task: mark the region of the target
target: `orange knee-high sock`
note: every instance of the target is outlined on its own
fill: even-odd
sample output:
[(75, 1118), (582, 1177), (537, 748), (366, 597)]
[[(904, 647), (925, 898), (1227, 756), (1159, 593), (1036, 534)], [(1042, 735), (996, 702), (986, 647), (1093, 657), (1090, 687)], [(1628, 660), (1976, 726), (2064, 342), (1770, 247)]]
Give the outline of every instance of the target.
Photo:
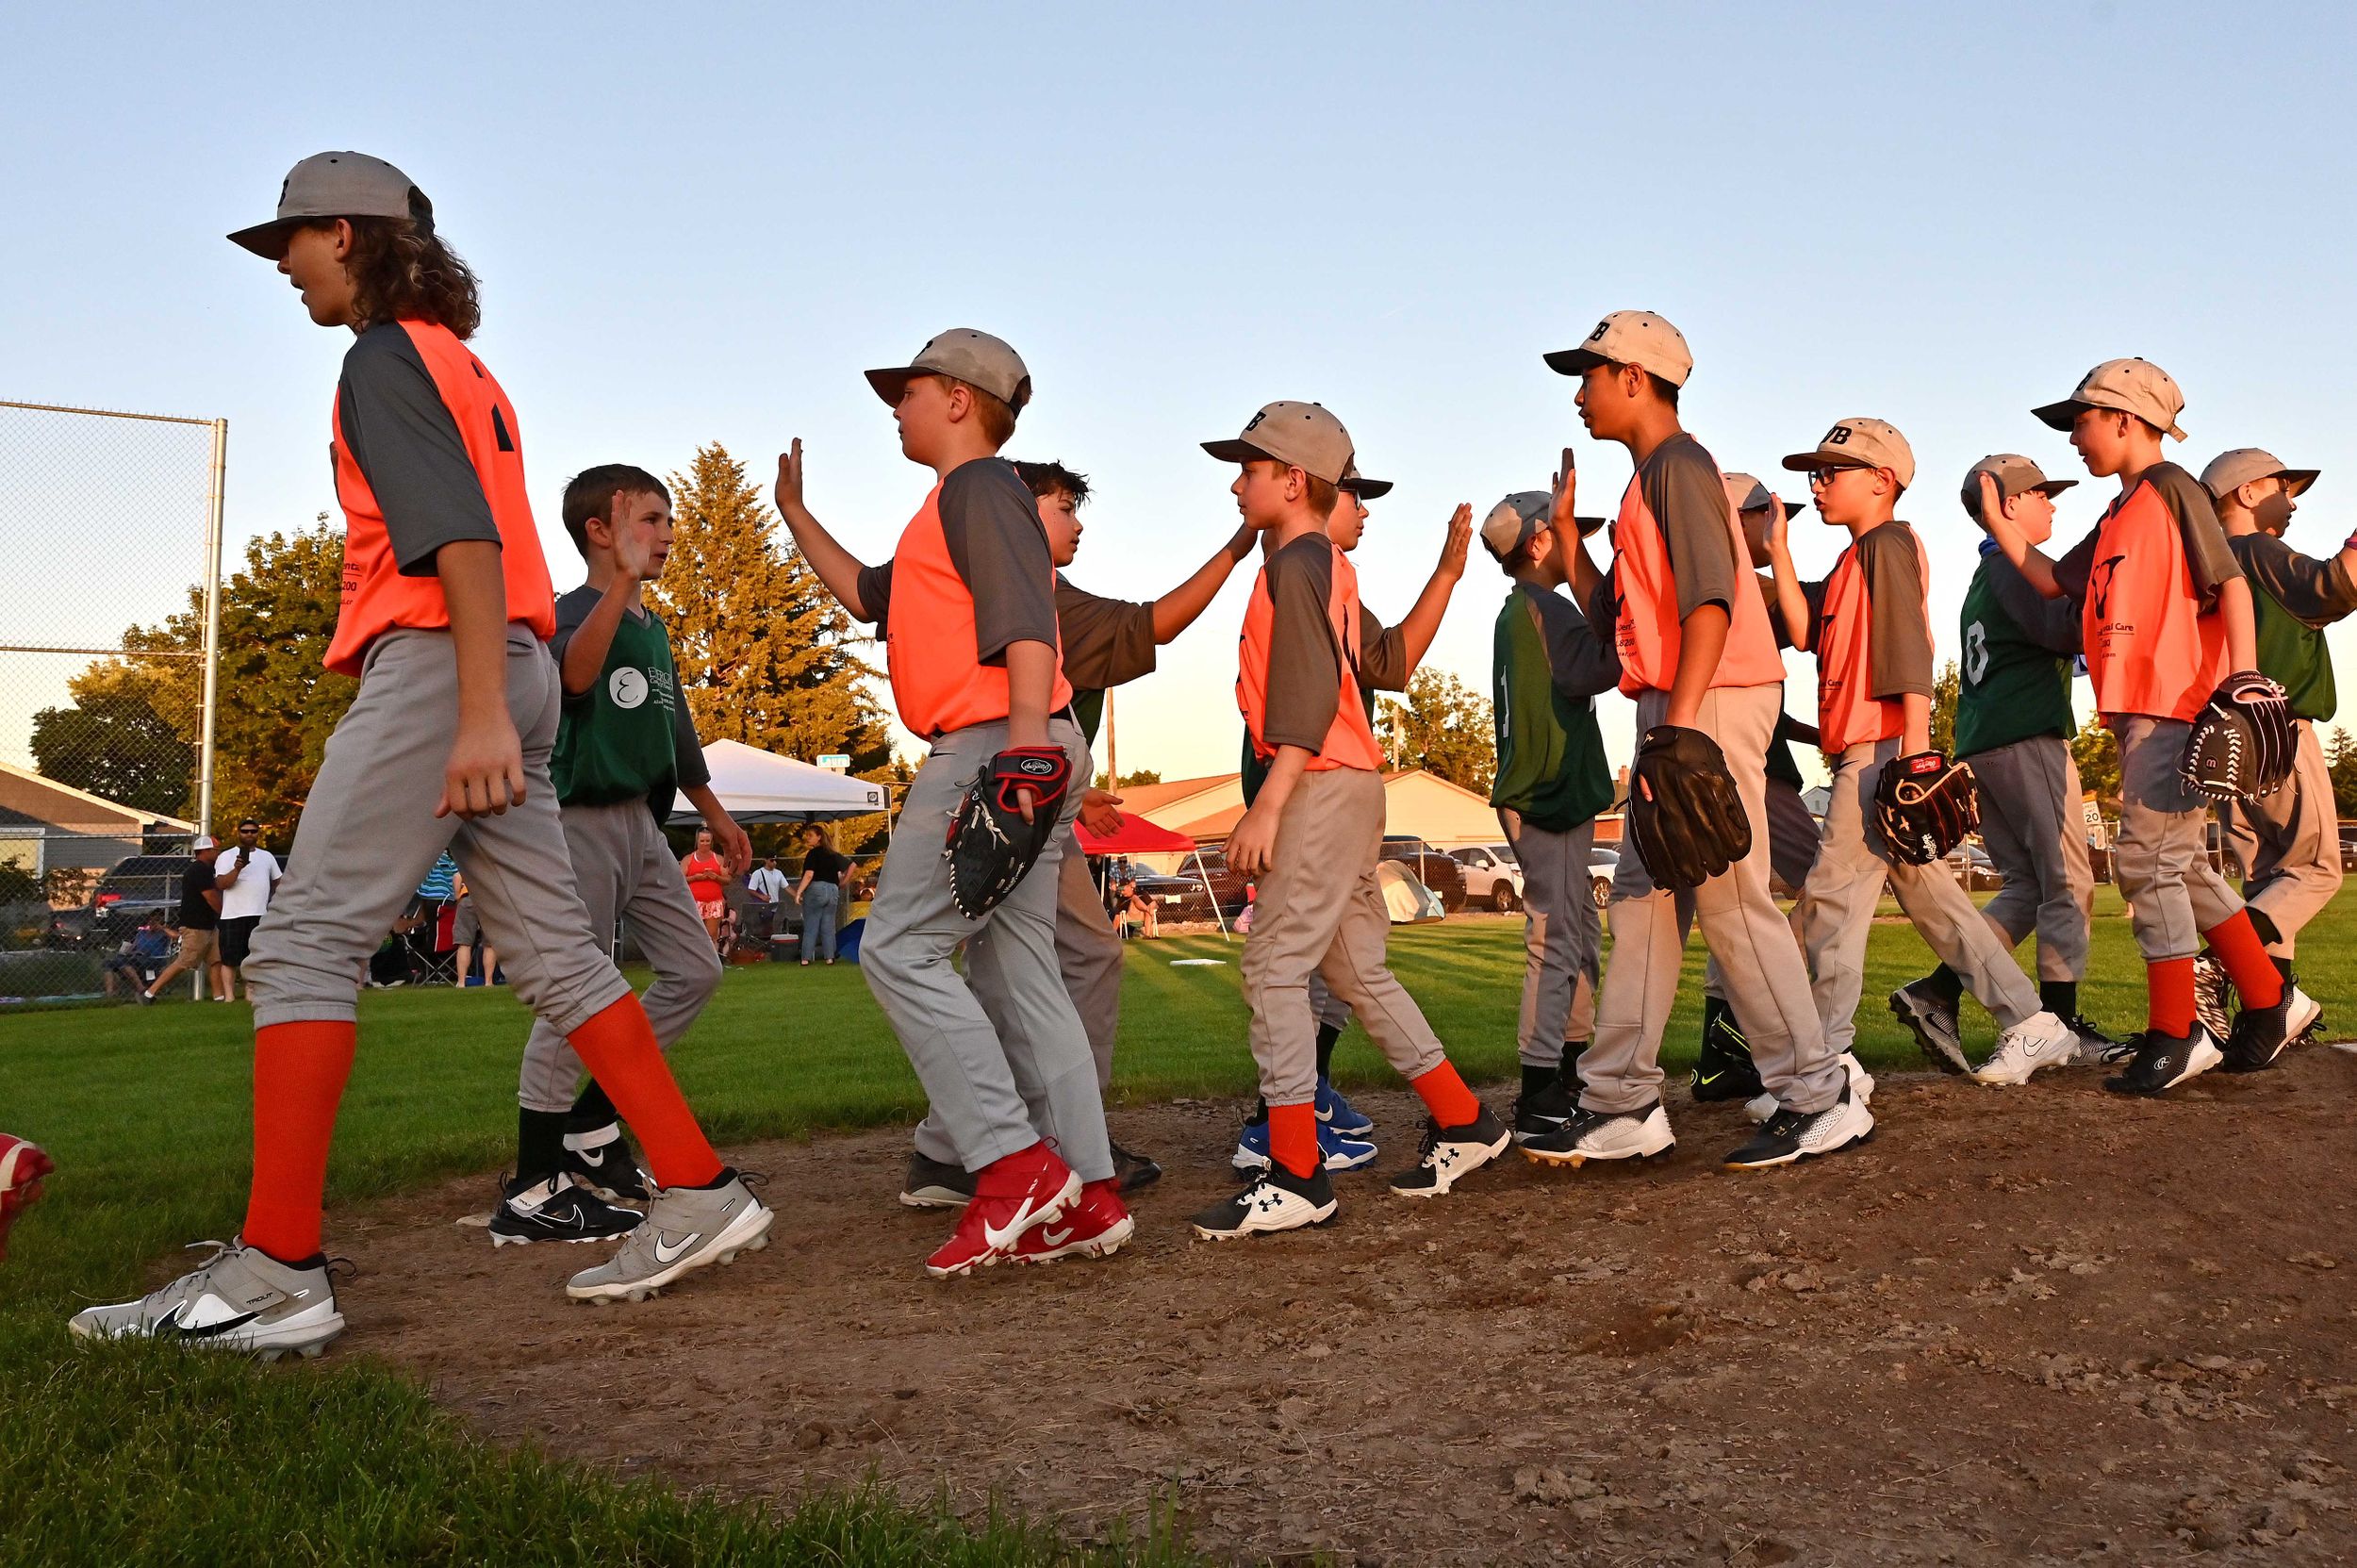
[(1462, 1126), (1473, 1121), (1480, 1112), (1479, 1101), (1463, 1083), (1453, 1065), (1444, 1060), (1439, 1065), (1410, 1080), (1410, 1085), (1421, 1097), (1437, 1123), (1443, 1128)]
[(677, 1086), (639, 1000), (627, 995), (585, 1021), (569, 1036), (569, 1042), (638, 1137), (651, 1173), (661, 1186), (705, 1186), (718, 1178), (723, 1167)]
[(2282, 979), (2246, 909), (2202, 933), (2231, 979), (2244, 1006), (2263, 1009), (2276, 1006), (2282, 999)]
[(1314, 1103), (1269, 1107), (1269, 1118), (1272, 1158), (1297, 1178), (1307, 1179), (1320, 1168), (1322, 1158), (1317, 1136)]
[(240, 1235), (243, 1242), (284, 1263), (298, 1263), (321, 1251), (324, 1180), (338, 1106), (353, 1067), (357, 1026), (348, 1021), (302, 1021), (262, 1027), (256, 1031), (255, 1063), (254, 1167), (248, 1212)]
[(2148, 1027), (2151, 1031), (2176, 1036), (2188, 1036), (2196, 1017), (2194, 960), (2190, 958), (2148, 962)]

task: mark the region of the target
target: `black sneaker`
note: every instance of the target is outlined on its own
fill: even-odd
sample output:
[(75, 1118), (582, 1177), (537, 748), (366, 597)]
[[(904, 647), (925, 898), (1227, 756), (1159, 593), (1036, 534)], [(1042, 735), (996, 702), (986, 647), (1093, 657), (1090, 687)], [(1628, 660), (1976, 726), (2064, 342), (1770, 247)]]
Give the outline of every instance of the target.
[(963, 1209), (975, 1194), (975, 1177), (961, 1165), (933, 1161), (919, 1152), (912, 1151), (907, 1178), (898, 1198), (901, 1205), (917, 1209)]
[(1781, 1106), (1760, 1126), (1751, 1140), (1726, 1156), (1724, 1164), (1731, 1167), (1752, 1169), (1776, 1166), (1845, 1149), (1870, 1140), (1875, 1125), (1869, 1106), (1845, 1086), (1838, 1100), (1820, 1113), (1805, 1114)]
[(1474, 1120), (1458, 1127), (1442, 1128), (1428, 1115), (1419, 1148), (1418, 1164), (1392, 1180), (1391, 1190), (1399, 1197), (1432, 1197), (1446, 1194), (1459, 1179), (1505, 1151), (1513, 1142), (1508, 1129), (1483, 1106)]
[(1752, 1098), (1762, 1093), (1764, 1088), (1749, 1050), (1748, 1042), (1729, 1004), (1722, 999), (1706, 996), (1700, 1056), (1689, 1081), (1693, 1099), (1704, 1102)]
[(1924, 1058), (1944, 1074), (1968, 1075), (1973, 1071), (1961, 1041), (1958, 1003), (1939, 995), (1927, 977), (1891, 993), (1887, 1002), (1891, 1012), (1913, 1034)]
[(1207, 1240), (1229, 1240), (1257, 1233), (1279, 1231), (1327, 1224), (1339, 1208), (1327, 1172), (1322, 1167), (1304, 1179), (1281, 1165), (1273, 1164), (1238, 1193), (1201, 1211), (1191, 1221), (1196, 1233)]
[(1522, 1141), (1522, 1152), (1535, 1163), (1578, 1166), (1590, 1161), (1649, 1160), (1674, 1151), (1675, 1141), (1663, 1107), (1659, 1101), (1631, 1113), (1601, 1113), (1582, 1108), (1560, 1128), (1547, 1135)]
[(2134, 1054), (2131, 1044), (2114, 1037), (2082, 1015), (2074, 1014), (2062, 1020), (2078, 1039), (2078, 1051), (2073, 1063), (2082, 1065), (2113, 1065), (2126, 1061)]
[(1545, 1137), (1560, 1131), (1576, 1110), (1572, 1090), (1558, 1078), (1533, 1093), (1519, 1097), (1513, 1106), (1512, 1137), (1518, 1145), (1537, 1137)]
[(1114, 1177), (1117, 1192), (1129, 1193), (1151, 1184), (1162, 1178), (1162, 1170), (1157, 1162), (1113, 1144), (1111, 1150), (1114, 1165)]
[(2205, 948), (2195, 958), (2195, 1000), (2197, 1019), (2216, 1043), (2228, 1040), (2232, 1032), (2231, 1009), (2235, 1000), (2235, 992), (2222, 964), (2211, 949)]
[(2157, 1096), (2218, 1065), (2223, 1056), (2204, 1028), (2197, 1021), (2189, 1036), (2177, 1036), (2148, 1031), (2128, 1040), (2134, 1057), (2123, 1072), (2104, 1081), (2104, 1088), (2110, 1092), (2145, 1097)]
[(654, 1185), (649, 1176), (638, 1165), (618, 1123), (608, 1123), (602, 1128), (565, 1134), (562, 1170), (578, 1184), (610, 1202), (643, 1202), (649, 1200)]
[(544, 1179), (503, 1179), (502, 1198), (492, 1215), (489, 1230), (493, 1246), (539, 1242), (583, 1243), (615, 1239), (636, 1228), (644, 1217), (638, 1212), (603, 1201), (566, 1173)]
[(2286, 974), (2278, 1004), (2265, 1010), (2246, 1005), (2236, 1016), (2223, 1051), (2222, 1068), (2231, 1073), (2244, 1073), (2260, 1071), (2274, 1065), (2287, 1048), (2313, 1028), (2321, 1015), (2320, 1006), (2299, 988), (2295, 979)]

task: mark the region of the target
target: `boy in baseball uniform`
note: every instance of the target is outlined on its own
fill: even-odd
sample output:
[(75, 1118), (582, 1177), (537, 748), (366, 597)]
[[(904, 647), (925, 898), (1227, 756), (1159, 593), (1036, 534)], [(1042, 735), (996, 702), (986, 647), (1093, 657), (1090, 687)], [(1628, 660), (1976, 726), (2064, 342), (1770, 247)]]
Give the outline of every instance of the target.
[[(2301, 495), (2316, 481), (2318, 470), (2291, 469), (2264, 450), (2247, 447), (2223, 454), (2203, 470), (2201, 484), (2217, 503), (2219, 521), (2252, 591), (2257, 669), (2283, 687), (2295, 719), (2299, 746), (2292, 780), (2270, 795), (2221, 803), (2219, 817), (2244, 874), (2243, 894), (2253, 924), (2293, 996), (2286, 1039), (2296, 1040), (2316, 1026), (2321, 1007), (2299, 989), (2293, 970), (2299, 931), (2337, 893), (2342, 882), (2338, 821), (2331, 775), (2316, 729), (2336, 714), (2337, 693), (2324, 629), (2357, 610), (2357, 536), (2322, 560), (2295, 552), (2283, 538)], [(2226, 976), (2214, 954), (2197, 959), (2197, 996), (2206, 1027), (2231, 1033), (2225, 1002)]]
[[(1252, 1010), (1251, 1041), (1268, 1114), (1270, 1164), (1238, 1194), (1195, 1215), (1196, 1233), (1216, 1240), (1326, 1223), (1338, 1208), (1317, 1138), (1315, 1033), (1308, 980), (1319, 972), (1424, 1100), (1429, 1116), (1416, 1166), (1391, 1181), (1399, 1196), (1435, 1197), (1508, 1146), (1509, 1132), (1467, 1089), (1422, 1014), (1384, 964), (1388, 921), (1376, 875), (1385, 813), (1381, 756), (1360, 700), (1361, 622), (1355, 570), (1328, 533), (1339, 484), (1352, 469), (1352, 442), (1339, 420), (1317, 404), (1281, 402), (1263, 406), (1236, 439), (1204, 443), (1211, 457), (1240, 467), (1232, 488), (1244, 522), (1270, 536), (1271, 553), (1257, 577), (1240, 641), (1239, 704), (1268, 775), (1228, 841), (1228, 865), (1258, 883), (1257, 915), (1241, 961), (1244, 997)], [(1461, 507), (1451, 536), (1469, 538), (1470, 512)], [(1455, 572), (1462, 574), (1462, 542), (1455, 547)]]
[[(867, 371), (868, 384), (894, 411), (904, 454), (937, 476), (886, 565), (865, 567), (816, 521), (805, 502), (799, 440), (781, 459), (776, 501), (807, 561), (854, 617), (884, 622), (889, 676), (901, 721), (931, 749), (910, 786), (869, 913), (860, 967), (923, 1084), (946, 1147), (975, 1181), (953, 1231), (924, 1265), (937, 1279), (1000, 1263), (1111, 1254), (1135, 1231), (1119, 1194), (1088, 1036), (1059, 970), (1056, 947), (1058, 886), (1068, 831), (1055, 833), (1004, 900), (970, 916), (962, 906), (938, 834), (977, 783), (1068, 830), (1088, 776), (1089, 757), (1062, 666), (1053, 563), (1034, 498), (1013, 466), (998, 456), (1031, 392), (1031, 377), (1013, 347), (987, 333), (957, 328), (932, 338), (909, 364)], [(963, 946), (966, 975), (951, 965)]]
[(554, 598), (529, 507), (515, 408), (465, 342), (480, 320), (474, 276), (437, 234), (432, 204), (399, 169), (365, 155), (334, 151), (305, 159), (285, 178), (276, 216), (230, 239), (278, 266), (316, 324), (353, 332), (330, 419), (336, 488), (347, 520), (343, 599), (326, 665), (360, 679), (305, 805), (281, 893), (256, 931), (246, 972), (255, 1013), (254, 1182), (240, 1234), (206, 1264), (139, 1301), (87, 1309), (71, 1325), (84, 1336), (169, 1336), (265, 1354), (316, 1354), (344, 1328), (321, 1245), (323, 1189), (334, 1119), (356, 1048), (355, 979), (446, 846), (468, 875), (518, 996), (568, 1039), (637, 1131), (661, 1190), (613, 1260), (572, 1277), (567, 1294), (580, 1299), (640, 1298), (687, 1272), (764, 1244), (772, 1217), (715, 1154), (673, 1081), (646, 1013), (596, 938), (574, 887), (549, 767), (560, 706), (558, 673), (544, 646), (554, 630)]
[[(1674, 1139), (1660, 1099), (1659, 1045), (1677, 990), (1689, 916), (1720, 963), (1763, 1083), (1779, 1108), (1725, 1163), (1739, 1168), (1763, 1168), (1846, 1149), (1871, 1135), (1874, 1119), (1823, 1035), (1799, 948), (1769, 891), (1765, 761), (1780, 710), (1784, 671), (1765, 601), (1743, 564), (1747, 553), (1716, 460), (1680, 425), (1676, 402), (1693, 364), (1683, 336), (1659, 315), (1632, 309), (1607, 316), (1580, 346), (1546, 355), (1549, 368), (1581, 381), (1575, 403), (1591, 434), (1627, 447), (1636, 468), (1613, 525), (1612, 588), (1621, 689), (1636, 701), (1640, 738), (1630, 786), (1655, 802), (1673, 792), (1733, 793), (1748, 824), (1749, 848), (1691, 886), (1658, 885), (1639, 852), (1620, 856), (1609, 915), (1615, 942), (1601, 988), (1594, 1042), (1579, 1059), (1580, 1110), (1566, 1129), (1577, 1160), (1644, 1158), (1669, 1151)], [(1574, 477), (1566, 464), (1551, 518), (1579, 602), (1592, 602), (1603, 577), (1586, 553), (1574, 514)]]
[(2297, 992), (2277, 970), (2238, 895), (2210, 865), (2205, 850), (2207, 803), (2183, 774), (2192, 722), (2213, 700), (2235, 701), (2259, 685), (2252, 597), (2206, 490), (2161, 452), (2164, 436), (2182, 440), (2183, 394), (2167, 372), (2143, 359), (2117, 359), (2095, 366), (2066, 399), (2032, 410), (2049, 427), (2067, 432), (2092, 476), (2118, 480), (2118, 493), (2088, 536), (2058, 561), (2046, 555), (2003, 513), (1993, 476), (1983, 475), (1981, 516), (2006, 556), (2043, 596), (2075, 600), (2099, 715), (2118, 738), (2123, 802), (2114, 862), (2148, 971), (2148, 1018), (2127, 1067), (2104, 1085), (2115, 1092), (2154, 1097), (2219, 1064), (2225, 1055), (2196, 1015), (2194, 964), (2206, 939), (2245, 1004), (2225, 1046), (2239, 1061), (2263, 1065), (2283, 1050)]
[(1569, 576), (1549, 523), (1553, 496), (1542, 490), (1510, 494), (1493, 507), (1480, 527), (1483, 543), (1513, 583), (1492, 626), (1492, 701), (1497, 768), (1490, 800), (1524, 875), (1525, 965), (1516, 1035), (1522, 1078), (1512, 1132), (1526, 1156), (1541, 1162), (1559, 1158), (1578, 1087), (1574, 1064), (1592, 1032), (1602, 929), (1588, 872), (1597, 813), (1610, 804), (1615, 788), (1595, 718), (1593, 698), (1617, 686), (1620, 671), (1611, 645), (1562, 591)]
[[(625, 917), (656, 979), (640, 999), (659, 1045), (667, 1051), (692, 1024), (721, 982), (721, 968), (664, 831), (676, 793), (696, 805), (733, 875), (750, 860), (750, 842), (716, 795), (675, 670), (665, 624), (644, 605), (643, 587), (663, 573), (674, 530), (668, 488), (645, 469), (612, 463), (589, 469), (568, 483), (562, 503), (563, 522), (587, 568), (585, 585), (556, 599), (552, 648), (564, 695), (550, 769), (575, 883), (597, 938), (611, 952), (618, 918)], [(637, 1216), (617, 1203), (645, 1199), (646, 1189), (607, 1094), (593, 1079), (584, 1087), (579, 1059), (554, 1029), (536, 1019), (519, 1066), (518, 1162), (489, 1225), (494, 1246), (552, 1240), (586, 1241), (628, 1230)]]
[[(2069, 741), (2076, 733), (2070, 687), (2081, 639), (2077, 617), (2068, 602), (2045, 600), (1986, 536), (1960, 615), (1961, 652), (1953, 747), (1957, 760), (1970, 766), (1979, 795), (1981, 839), (2003, 884), (1980, 913), (2011, 949), (2036, 933), (2040, 1001), (2078, 1036), (2077, 1063), (2108, 1063), (2119, 1058), (2120, 1046), (2080, 1013), (2078, 991), (2087, 962), (2094, 883), (2081, 806), (2083, 792)], [(2055, 496), (2077, 481), (2050, 479), (2026, 456), (2002, 453), (1983, 458), (1967, 472), (1961, 495), (1967, 516), (1979, 524), (1983, 474), (1994, 480), (2000, 507), (2031, 542), (2043, 545), (2052, 533)], [(1889, 1008), (1915, 1035), (1925, 1057), (1945, 1073), (1970, 1073), (1957, 1018), (1964, 980), (1944, 963), (1931, 974), (1891, 994)]]
[(1824, 581), (1803, 586), (1793, 568), (1782, 524), (1769, 539), (1780, 611), (1795, 647), (1816, 652), (1819, 669), (1818, 729), (1833, 775), (1819, 854), (1800, 900), (1800, 932), (1828, 1046), (1850, 1057), (1868, 935), (1886, 880), (1920, 935), (1998, 1020), (1997, 1052), (1977, 1076), (1984, 1082), (2019, 1083), (2037, 1069), (2074, 1059), (2077, 1038), (2049, 1012), (2002, 940), (1940, 863), (1918, 864), (1896, 852), (1876, 820), (1876, 801), (1891, 776), (1937, 777), (1949, 767), (1929, 743), (1934, 651), (1927, 620), (1928, 568), (1920, 539), (1894, 512), (1916, 471), (1911, 449), (1899, 430), (1877, 419), (1838, 421), (1812, 450), (1784, 458), (1786, 469), (1806, 473), (1815, 505), (1827, 524), (1845, 530), (1852, 539)]

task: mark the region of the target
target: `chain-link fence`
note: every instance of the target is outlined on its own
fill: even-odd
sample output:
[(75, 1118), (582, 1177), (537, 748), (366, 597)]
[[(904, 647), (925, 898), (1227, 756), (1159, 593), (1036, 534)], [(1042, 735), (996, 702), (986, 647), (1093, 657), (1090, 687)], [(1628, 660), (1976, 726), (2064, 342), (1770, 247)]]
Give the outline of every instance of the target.
[[(0, 401), (0, 546), (10, 565), (10, 590), (0, 603), (0, 1008), (133, 995), (169, 970), (188, 938), (180, 913), (197, 834), (208, 831), (226, 422)], [(211, 986), (205, 964), (193, 964), (190, 989)]]

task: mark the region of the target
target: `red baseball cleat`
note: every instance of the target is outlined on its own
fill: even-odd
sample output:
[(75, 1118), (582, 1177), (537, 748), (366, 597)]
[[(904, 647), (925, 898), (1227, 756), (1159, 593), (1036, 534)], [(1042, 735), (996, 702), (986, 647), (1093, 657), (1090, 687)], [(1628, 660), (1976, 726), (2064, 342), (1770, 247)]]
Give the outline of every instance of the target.
[(1015, 1244), (1013, 1261), (1025, 1263), (1047, 1263), (1067, 1257), (1106, 1257), (1116, 1250), (1134, 1235), (1135, 1222), (1119, 1197), (1116, 1180), (1107, 1180), (1083, 1184), (1080, 1197), (1060, 1217), (1026, 1230)]
[(1056, 1219), (1081, 1197), (1081, 1184), (1076, 1173), (1041, 1141), (995, 1162), (976, 1173), (976, 1194), (965, 1206), (950, 1237), (926, 1263), (927, 1272), (936, 1278), (949, 1278), (1011, 1258), (1027, 1231)]
[(55, 1169), (54, 1163), (38, 1145), (0, 1132), (0, 1260), (5, 1260), (7, 1233), (15, 1218), (41, 1196), (41, 1179)]

